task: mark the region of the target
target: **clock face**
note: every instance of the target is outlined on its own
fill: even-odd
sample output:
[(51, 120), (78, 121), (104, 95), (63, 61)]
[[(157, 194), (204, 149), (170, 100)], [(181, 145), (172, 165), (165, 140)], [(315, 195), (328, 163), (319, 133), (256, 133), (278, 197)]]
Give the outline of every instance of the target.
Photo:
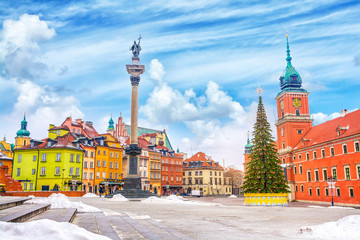
[(284, 101), (281, 101), (280, 104), (281, 109), (284, 109)]
[(293, 106), (296, 107), (301, 107), (301, 99), (299, 98), (293, 98)]

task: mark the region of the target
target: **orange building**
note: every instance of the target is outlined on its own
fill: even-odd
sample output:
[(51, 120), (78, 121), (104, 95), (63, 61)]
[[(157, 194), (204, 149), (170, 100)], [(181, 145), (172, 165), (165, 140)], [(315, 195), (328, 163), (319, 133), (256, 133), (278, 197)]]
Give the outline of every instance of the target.
[(156, 147), (162, 155), (161, 160), (161, 195), (168, 195), (178, 193), (182, 193), (183, 189), (182, 181), (183, 175), (183, 159), (181, 155), (177, 154), (173, 151), (166, 148), (166, 147), (161, 146)]
[[(287, 65), (284, 76), (280, 77), (281, 92), (276, 96), (277, 106), (277, 113), (278, 119), (276, 124), (277, 130), (277, 145), (279, 156), (286, 169), (285, 173), (291, 190), (291, 200), (319, 202), (331, 202), (333, 194), (335, 203), (343, 204), (360, 205), (360, 151), (359, 147), (360, 137), (360, 110), (349, 113), (345, 110), (342, 111), (342, 116), (316, 126), (312, 126), (312, 120), (310, 116), (308, 97), (309, 93), (301, 87), (302, 83), (302, 79), (291, 63), (290, 50), (287, 42)], [(335, 181), (335, 189), (329, 189), (328, 179)]]

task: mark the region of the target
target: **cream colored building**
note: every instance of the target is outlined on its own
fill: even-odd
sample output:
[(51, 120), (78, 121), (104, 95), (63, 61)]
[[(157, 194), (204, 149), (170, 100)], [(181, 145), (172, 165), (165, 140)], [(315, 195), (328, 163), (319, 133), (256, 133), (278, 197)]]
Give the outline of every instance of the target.
[(230, 184), (230, 180), (224, 176), (224, 169), (219, 163), (212, 160), (202, 152), (198, 152), (190, 158), (184, 161), (183, 176), (183, 181), (184, 189), (185, 193), (195, 195), (207, 196), (218, 195), (232, 195), (232, 189)]

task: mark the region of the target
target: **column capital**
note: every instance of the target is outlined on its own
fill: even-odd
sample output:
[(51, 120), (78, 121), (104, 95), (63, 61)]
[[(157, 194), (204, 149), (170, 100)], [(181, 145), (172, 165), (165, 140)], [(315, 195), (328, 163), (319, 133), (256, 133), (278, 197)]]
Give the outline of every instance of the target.
[(138, 76), (130, 76), (131, 85), (134, 86), (138, 86), (140, 81), (140, 77)]

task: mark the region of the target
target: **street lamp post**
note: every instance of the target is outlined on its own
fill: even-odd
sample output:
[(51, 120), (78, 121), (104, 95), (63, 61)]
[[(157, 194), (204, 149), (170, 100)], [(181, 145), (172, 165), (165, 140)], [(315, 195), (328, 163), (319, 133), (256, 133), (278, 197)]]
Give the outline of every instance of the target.
[(62, 186), (63, 192), (65, 190), (64, 187), (64, 173), (65, 169), (63, 169), (62, 174)]
[(327, 182), (329, 186), (329, 187), (331, 190), (332, 202), (332, 206), (334, 206), (334, 202), (333, 197), (334, 193), (333, 195), (333, 191), (335, 188), (335, 184), (336, 184), (335, 180), (331, 175), (328, 179), (328, 182)]

